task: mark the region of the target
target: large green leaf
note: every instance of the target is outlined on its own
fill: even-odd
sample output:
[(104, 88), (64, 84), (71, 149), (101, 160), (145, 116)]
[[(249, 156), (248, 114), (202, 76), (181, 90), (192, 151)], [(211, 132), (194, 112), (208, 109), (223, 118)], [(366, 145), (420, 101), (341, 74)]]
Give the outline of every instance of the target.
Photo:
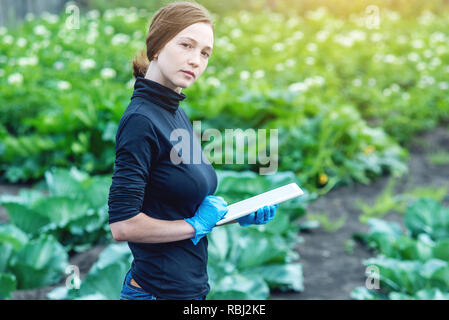
[(16, 226), (25, 232), (31, 234), (37, 234), (42, 228), (50, 223), (50, 219), (46, 216), (41, 215), (40, 213), (35, 210), (28, 208), (26, 205), (17, 203), (10, 202), (6, 203), (2, 203), (8, 213), (11, 222)]
[(420, 233), (427, 233), (435, 240), (440, 239), (449, 238), (449, 208), (443, 208), (435, 199), (423, 198), (412, 203), (407, 209), (405, 216), (405, 224), (410, 231), (412, 236), (416, 236)]
[(208, 256), (209, 262), (217, 262), (223, 260), (225, 260), (227, 256), (230, 249), (231, 243), (230, 244), (231, 239), (229, 233), (229, 228), (223, 227), (218, 227), (213, 229), (213, 231), (208, 236)]
[(253, 232), (249, 232), (239, 238), (238, 242), (239, 250), (239, 254), (236, 262), (239, 269), (242, 270), (266, 264), (272, 262), (281, 262), (286, 261), (287, 254), (289, 249), (285, 239), (279, 236), (271, 235), (255, 231)]
[(377, 266), (379, 269), (380, 280), (389, 290), (401, 292), (408, 294), (412, 294), (417, 291), (424, 288), (427, 280), (419, 273), (422, 267), (422, 263), (415, 261), (403, 261), (383, 256), (377, 256), (379, 257), (367, 259), (363, 262), (365, 266)]
[(11, 244), (15, 251), (19, 249), (28, 241), (28, 237), (23, 231), (12, 224), (6, 224), (4, 225), (0, 225), (0, 243), (6, 243)]
[(49, 221), (55, 224), (59, 227), (63, 227), (67, 225), (70, 221), (77, 219), (87, 214), (89, 208), (87, 203), (65, 196), (54, 196), (43, 199), (38, 199), (32, 206), (32, 210), (39, 213), (40, 216), (44, 216), (48, 217)]
[(16, 289), (16, 279), (14, 275), (9, 273), (1, 273), (0, 271), (0, 300), (3, 299), (8, 299), (13, 291)]
[(208, 295), (208, 300), (266, 300), (269, 294), (269, 287), (262, 278), (257, 275), (247, 277), (240, 274), (231, 274), (223, 277), (217, 282)]
[(83, 180), (88, 178), (88, 175), (82, 172), (75, 168), (68, 170), (60, 168), (54, 168), (45, 172), (45, 179), (49, 190), (51, 195), (56, 196), (63, 196), (67, 195), (76, 196), (82, 194), (83, 188), (81, 183)]
[(10, 264), (11, 271), (16, 275), (17, 281), (17, 285), (19, 289), (31, 289), (43, 287), (54, 284), (60, 280), (68, 263), (68, 256), (64, 249), (56, 240), (53, 236), (43, 234), (38, 238), (27, 243), (12, 257)]
[(102, 251), (96, 263), (91, 268), (86, 278), (82, 281), (79, 289), (74, 289), (70, 290), (65, 287), (60, 287), (56, 288), (47, 295), (49, 299), (110, 299), (114, 300), (119, 299), (123, 283), (124, 278), (131, 265), (132, 255), (126, 242), (118, 244), (111, 244)]
[(244, 273), (245, 275), (256, 274), (260, 276), (269, 284), (270, 288), (274, 288), (289, 289), (299, 292), (304, 290), (303, 279), (302, 265), (299, 263), (290, 263), (288, 264), (277, 264), (262, 266), (246, 270)]

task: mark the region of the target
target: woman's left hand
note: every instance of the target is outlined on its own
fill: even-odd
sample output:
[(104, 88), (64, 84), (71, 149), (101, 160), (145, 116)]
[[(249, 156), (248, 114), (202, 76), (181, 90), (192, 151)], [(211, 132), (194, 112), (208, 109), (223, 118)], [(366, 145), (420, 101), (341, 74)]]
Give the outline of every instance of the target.
[(270, 221), (274, 218), (276, 213), (276, 209), (278, 208), (279, 204), (269, 206), (265, 206), (259, 209), (255, 212), (237, 219), (240, 225), (244, 227), (247, 226), (251, 225), (256, 224), (256, 225), (265, 224)]

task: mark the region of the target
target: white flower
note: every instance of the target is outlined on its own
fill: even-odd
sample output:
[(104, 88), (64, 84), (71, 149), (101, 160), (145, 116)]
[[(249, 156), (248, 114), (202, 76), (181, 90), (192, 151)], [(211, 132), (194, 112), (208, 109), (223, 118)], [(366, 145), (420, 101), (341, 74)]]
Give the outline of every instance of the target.
[(301, 82), (297, 82), (290, 85), (289, 84), (288, 90), (294, 92), (301, 92), (307, 90), (308, 87), (305, 83)]
[(18, 73), (12, 73), (8, 78), (8, 83), (13, 85), (16, 84), (22, 84), (23, 82), (23, 78), (22, 74)]
[(112, 26), (108, 25), (104, 27), (104, 30), (105, 34), (110, 35), (114, 33), (114, 28)]
[(425, 75), (423, 76), (422, 76), (418, 83), (418, 87), (422, 88), (427, 86), (429, 85), (433, 85), (435, 83), (435, 79), (431, 76)]
[(420, 39), (416, 39), (412, 41), (412, 47), (416, 49), (419, 49), (424, 47), (424, 42)]
[(111, 40), (111, 44), (115, 46), (123, 44), (127, 44), (130, 40), (130, 38), (128, 35), (120, 33), (119, 33), (115, 35), (114, 35)]
[(412, 52), (408, 54), (408, 59), (413, 62), (417, 62), (420, 58), (419, 54), (416, 53), (416, 52)]
[(84, 71), (94, 68), (96, 66), (96, 62), (92, 59), (85, 59), (81, 61), (80, 64), (81, 69)]
[(286, 24), (288, 28), (292, 28), (298, 25), (299, 21), (300, 20), (296, 17), (292, 17), (288, 19)]
[(432, 43), (443, 42), (441, 43), (447, 42), (445, 35), (445, 34), (439, 31), (431, 34), (430, 39), (431, 43)]
[(303, 39), (304, 35), (304, 33), (300, 31), (296, 31), (293, 35), (292, 38), (295, 40), (299, 40)]
[(116, 75), (116, 71), (114, 69), (110, 68), (103, 68), (101, 71), (101, 77), (105, 79), (107, 79), (114, 78)]
[(208, 77), (206, 81), (207, 83), (208, 84), (214, 87), (218, 87), (220, 84), (221, 83), (220, 80), (214, 77)]
[(313, 65), (315, 62), (315, 58), (313, 57), (306, 57), (305, 61), (307, 65)]
[(308, 87), (318, 85), (316, 86), (320, 86), (324, 84), (325, 80), (323, 77), (319, 76), (315, 76), (307, 78), (304, 80), (304, 84)]
[(56, 24), (59, 20), (58, 16), (56, 14), (52, 14), (48, 12), (43, 12), (41, 16), (44, 20), (50, 24)]
[(248, 13), (250, 12), (244, 11), (240, 11), (239, 16), (240, 14), (240, 21), (245, 24), (249, 23), (251, 18), (250, 14)]
[(20, 66), (27, 66), (32, 65), (30, 66), (37, 65), (38, 61), (38, 58), (35, 56), (31, 56), (33, 57), (21, 57), (17, 59), (17, 64)]
[(440, 65), (441, 64), (441, 60), (437, 57), (434, 57), (430, 63), (431, 66), (435, 67)]
[(91, 19), (95, 19), (95, 20), (99, 18), (100, 16), (100, 12), (97, 10), (92, 10), (88, 11), (86, 15), (87, 15), (87, 18)]
[(62, 70), (64, 67), (64, 63), (60, 61), (56, 61), (53, 65), (53, 68), (57, 70)]
[(237, 28), (233, 29), (231, 32), (231, 36), (232, 38), (236, 38), (241, 37), (242, 33), (241, 29)]
[(391, 54), (388, 54), (384, 56), (384, 62), (387, 63), (395, 63), (396, 61), (397, 60), (395, 55)]
[(306, 47), (308, 51), (309, 51), (313, 52), (317, 50), (317, 45), (314, 43), (308, 43)]
[(356, 41), (364, 41), (366, 38), (366, 33), (360, 30), (353, 30), (351, 31), (350, 31), (348, 36), (353, 40)]
[(319, 31), (316, 35), (316, 37), (317, 41), (322, 42), (324, 42), (328, 37), (330, 33), (328, 30), (323, 30)]
[(226, 67), (224, 70), (224, 72), (226, 75), (230, 75), (234, 73), (234, 68), (229, 66), (230, 67)]
[(338, 34), (334, 36), (333, 40), (339, 44), (347, 47), (351, 47), (353, 45), (354, 41), (351, 37), (349, 37), (339, 34)]
[(264, 70), (259, 70), (255, 71), (253, 75), (255, 77), (253, 78), (259, 79), (264, 77), (265, 75), (265, 74)]
[(391, 94), (391, 90), (388, 88), (387, 88), (383, 90), (383, 95), (388, 96), (392, 95)]
[(439, 84), (439, 88), (442, 90), (448, 90), (449, 88), (449, 83), (447, 82), (440, 82)]
[(381, 41), (383, 39), (383, 35), (380, 33), (378, 32), (376, 32), (372, 34), (370, 39), (372, 40), (370, 41), (376, 42)]
[(240, 74), (240, 78), (241, 80), (245, 80), (249, 79), (250, 75), (251, 75), (249, 71), (241, 71)]
[(133, 34), (133, 38), (136, 39), (140, 39), (144, 37), (144, 35), (142, 31), (140, 30), (136, 30)]
[(281, 63), (279, 63), (275, 65), (275, 70), (279, 72), (284, 70), (284, 65)]
[(138, 16), (137, 13), (129, 12), (128, 13), (124, 15), (124, 19), (125, 23), (129, 24), (132, 23), (136, 22), (138, 20)]
[(285, 49), (285, 44), (283, 43), (275, 43), (272, 47), (273, 51), (281, 51)]
[(13, 36), (12, 36), (8, 34), (4, 36), (3, 39), (3, 43), (7, 44), (8, 45), (12, 44), (14, 40)]
[(17, 46), (22, 47), (22, 48), (26, 46), (27, 42), (28, 41), (24, 38), (22, 37), (18, 39), (16, 43), (17, 43)]
[(306, 12), (306, 17), (309, 19), (314, 20), (316, 21), (321, 19), (326, 15), (327, 9), (327, 8), (322, 6), (315, 10), (310, 10)]
[(295, 59), (291, 58), (290, 58), (285, 61), (285, 65), (288, 67), (293, 67), (296, 63)]
[(426, 49), (424, 52), (424, 56), (427, 58), (431, 58), (433, 55), (433, 54), (432, 50)]
[(426, 64), (423, 62), (419, 62), (416, 66), (416, 67), (418, 71), (422, 71), (426, 69)]
[(224, 19), (224, 23), (230, 26), (236, 26), (237, 24), (236, 18), (235, 20), (234, 18), (230, 16), (226, 16)]
[(57, 86), (59, 90), (63, 91), (64, 90), (68, 90), (72, 88), (70, 87), (72, 87), (70, 83), (66, 81), (61, 81), (63, 80), (59, 81), (58, 80)]
[(30, 12), (25, 15), (25, 20), (27, 21), (31, 21), (35, 19), (35, 15), (32, 13)]
[(404, 92), (401, 96), (402, 96), (402, 99), (407, 100), (410, 98), (410, 94), (408, 92)]
[(357, 78), (353, 80), (353, 83), (352, 81), (353, 86), (360, 87), (362, 84), (362, 80), (359, 78)]
[(47, 37), (51, 34), (50, 33), (45, 27), (45, 26), (42, 25), (38, 25), (34, 27), (33, 32), (37, 35), (45, 37)]
[(86, 42), (89, 44), (94, 44), (96, 40), (96, 39), (99, 35), (99, 32), (95, 29), (89, 29), (88, 33), (86, 37)]
[(398, 84), (394, 83), (392, 85), (391, 83), (390, 89), (394, 92), (398, 92), (400, 90), (400, 86)]

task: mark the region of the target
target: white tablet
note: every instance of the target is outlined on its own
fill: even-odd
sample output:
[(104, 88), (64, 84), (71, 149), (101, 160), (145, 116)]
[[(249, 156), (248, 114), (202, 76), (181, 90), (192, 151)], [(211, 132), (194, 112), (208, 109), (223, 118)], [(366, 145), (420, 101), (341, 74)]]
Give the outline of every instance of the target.
[(260, 208), (280, 203), (286, 201), (304, 194), (304, 193), (296, 183), (291, 183), (286, 185), (260, 194), (255, 196), (235, 203), (227, 206), (228, 210), (225, 216), (222, 220), (218, 221), (216, 225), (221, 225), (228, 222), (244, 216), (257, 211)]

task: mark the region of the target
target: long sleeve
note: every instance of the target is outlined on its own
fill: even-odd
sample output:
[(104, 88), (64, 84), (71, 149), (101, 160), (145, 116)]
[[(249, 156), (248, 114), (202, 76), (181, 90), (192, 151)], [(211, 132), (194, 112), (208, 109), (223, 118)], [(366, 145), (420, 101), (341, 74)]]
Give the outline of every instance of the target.
[(154, 129), (150, 120), (144, 115), (137, 113), (132, 113), (127, 117), (122, 119), (117, 132), (116, 139), (116, 156), (114, 170), (108, 199), (109, 213), (109, 223), (113, 223), (119, 221), (131, 218), (141, 212), (145, 192), (145, 188), (147, 184), (152, 163), (157, 157), (159, 151), (159, 147)]

